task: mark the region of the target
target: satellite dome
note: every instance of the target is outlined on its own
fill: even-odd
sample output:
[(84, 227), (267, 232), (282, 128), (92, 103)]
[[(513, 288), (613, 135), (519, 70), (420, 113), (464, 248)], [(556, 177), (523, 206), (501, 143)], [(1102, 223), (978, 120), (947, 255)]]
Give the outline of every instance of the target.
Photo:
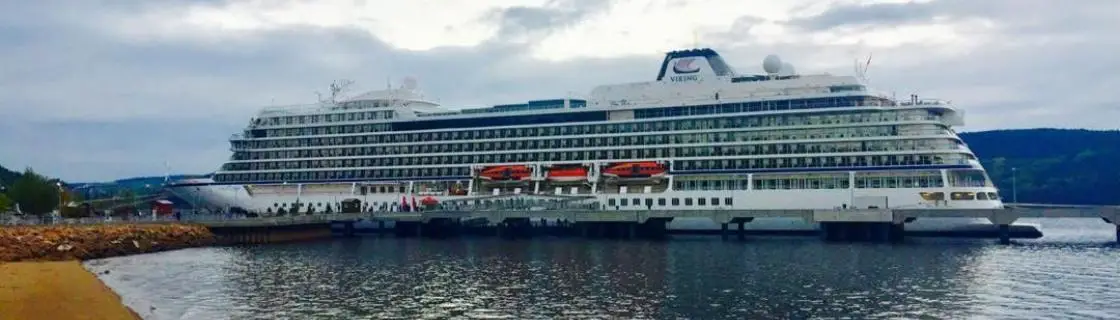
[(409, 90), (414, 90), (418, 87), (416, 79), (412, 77), (405, 77), (403, 80), (402, 88)]
[(796, 72), (794, 67), (791, 63), (787, 62), (783, 62), (782, 65), (779, 75), (784, 76), (791, 76), (796, 75)]
[(766, 73), (773, 74), (777, 73), (781, 70), (782, 66), (782, 62), (780, 58), (776, 55), (771, 54), (771, 55), (766, 56), (763, 62), (763, 68)]

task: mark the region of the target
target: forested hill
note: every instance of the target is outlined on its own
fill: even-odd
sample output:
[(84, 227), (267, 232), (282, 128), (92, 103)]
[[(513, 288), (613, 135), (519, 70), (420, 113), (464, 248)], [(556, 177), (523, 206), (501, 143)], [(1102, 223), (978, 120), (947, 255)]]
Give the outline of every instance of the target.
[(17, 172), (12, 171), (0, 165), (0, 185), (6, 186), (10, 186), (17, 179), (18, 179), (21, 174)]
[[(1011, 202), (1017, 189), (1018, 201), (1024, 203), (1081, 204), (1120, 204), (1120, 131), (1101, 131), (1062, 129), (1024, 129), (962, 133), (961, 137), (977, 155), (1001, 191), (1005, 201)], [(1012, 168), (1017, 169), (1017, 187), (1013, 188)]]

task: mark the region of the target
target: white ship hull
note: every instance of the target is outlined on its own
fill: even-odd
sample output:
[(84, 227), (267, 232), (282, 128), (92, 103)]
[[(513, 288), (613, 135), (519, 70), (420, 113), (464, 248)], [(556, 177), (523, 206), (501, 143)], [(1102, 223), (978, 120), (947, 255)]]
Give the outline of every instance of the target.
[[(886, 197), (890, 208), (923, 208), (948, 210), (965, 209), (1000, 208), (1003, 204), (998, 200), (945, 201), (936, 205), (922, 200), (918, 195), (921, 191), (960, 192), (997, 192), (993, 187), (981, 188), (921, 188), (804, 190), (732, 190), (710, 191), (669, 191), (657, 193), (601, 194), (591, 195), (600, 203), (606, 204), (613, 198), (616, 204), (621, 204), (621, 199), (627, 199), (628, 206), (619, 205), (605, 210), (621, 212), (652, 209), (659, 210), (692, 210), (735, 209), (739, 210), (794, 209), (834, 209), (850, 203), (853, 198), (872, 196)], [(427, 196), (396, 193), (360, 195), (351, 184), (332, 184), (334, 192), (297, 192), (294, 186), (286, 188), (287, 192), (266, 193), (262, 192), (251, 194), (246, 185), (228, 185), (201, 184), (169, 187), (173, 193), (205, 210), (216, 212), (235, 207), (254, 212), (273, 212), (295, 202), (316, 205), (315, 212), (324, 212), (327, 204), (337, 204), (345, 200), (355, 199), (361, 201), (363, 207), (369, 204), (373, 211), (391, 211), (405, 199), (408, 205)], [(911, 231), (952, 231), (981, 224), (991, 225), (986, 218), (923, 218), (907, 223), (906, 228)], [(743, 227), (748, 230), (779, 230), (783, 231), (816, 230), (819, 225), (794, 218), (758, 218)], [(733, 199), (733, 205), (685, 206), (682, 200), (679, 206), (662, 206), (656, 205), (659, 198), (669, 199), (702, 198)], [(670, 228), (703, 229), (719, 228), (718, 224), (704, 219), (677, 219)], [(441, 202), (474, 198), (478, 196), (449, 196), (432, 196)], [(654, 205), (648, 208), (645, 204), (645, 199), (654, 199)], [(641, 200), (639, 205), (633, 205), (633, 199)]]

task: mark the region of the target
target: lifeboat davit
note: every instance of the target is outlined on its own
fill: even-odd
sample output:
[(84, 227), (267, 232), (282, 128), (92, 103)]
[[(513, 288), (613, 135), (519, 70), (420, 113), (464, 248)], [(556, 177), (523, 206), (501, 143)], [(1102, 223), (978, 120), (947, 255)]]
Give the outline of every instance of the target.
[(601, 172), (602, 174), (608, 177), (627, 178), (644, 178), (659, 177), (665, 175), (667, 171), (664, 165), (656, 162), (628, 162), (613, 164)]
[(516, 181), (528, 179), (533, 171), (528, 166), (520, 165), (509, 165), (507, 166), (497, 166), (484, 168), (479, 175), (482, 179), (494, 181)]
[(581, 166), (552, 166), (547, 172), (547, 179), (551, 181), (562, 182), (569, 182), (586, 180), (589, 172), (588, 168)]

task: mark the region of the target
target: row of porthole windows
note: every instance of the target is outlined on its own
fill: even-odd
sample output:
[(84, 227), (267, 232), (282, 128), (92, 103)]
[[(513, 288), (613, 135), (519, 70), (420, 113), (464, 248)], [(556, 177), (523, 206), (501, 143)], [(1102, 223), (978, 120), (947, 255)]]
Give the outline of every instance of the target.
[[(223, 171), (245, 171), (291, 169), (374, 167), (469, 164), (484, 163), (522, 163), (526, 162), (612, 160), (691, 157), (766, 156), (793, 154), (821, 154), (821, 157), (791, 157), (791, 159), (805, 159), (808, 167), (862, 165), (861, 162), (879, 164), (901, 163), (916, 164), (933, 164), (939, 162), (936, 155), (897, 155), (867, 156), (822, 156), (834, 153), (832, 148), (823, 149), (818, 145), (806, 146), (802, 144), (784, 144), (767, 147), (763, 150), (741, 146), (710, 146), (613, 150), (609, 149), (574, 151), (530, 152), (398, 157), (319, 159), (309, 160), (290, 160), (239, 162), (231, 162), (222, 166)], [(844, 153), (867, 152), (931, 151), (953, 151), (961, 149), (946, 140), (914, 145), (903, 143), (897, 146), (870, 149), (866, 148), (854, 150), (840, 149)], [(767, 163), (784, 163), (783, 158), (749, 159), (759, 167), (768, 167)], [(686, 170), (695, 169), (689, 164), (678, 168)], [(791, 160), (795, 165), (799, 160)]]
[[(873, 166), (882, 167), (897, 167), (919, 165), (954, 164), (964, 164), (966, 156), (959, 154), (946, 154), (944, 155), (902, 155), (835, 157), (781, 159), (742, 159), (720, 160), (681, 160), (676, 162), (681, 171), (718, 170), (788, 169)], [(217, 178), (219, 182), (285, 181), (333, 180), (342, 179), (422, 179), (426, 177), (465, 177), (470, 175), (470, 169), (466, 167), (438, 167), (434, 168), (371, 169), (357, 170), (340, 170), (293, 172), (246, 173), (229, 172), (218, 174)], [(930, 182), (923, 182), (927, 185), (935, 185)], [(903, 181), (903, 185), (909, 184)]]
[[(833, 113), (784, 115), (740, 115), (709, 119), (687, 119), (665, 120), (630, 123), (613, 123), (607, 122), (595, 124), (565, 125), (543, 125), (535, 127), (517, 128), (470, 129), (415, 133), (384, 131), (386, 124), (361, 124), (314, 128), (271, 129), (265, 132), (265, 137), (290, 137), (335, 134), (347, 134), (370, 133), (362, 136), (353, 136), (366, 143), (408, 143), (447, 140), (497, 139), (554, 136), (626, 133), (637, 132), (647, 132), (749, 128), (818, 125), (829, 125), (908, 121), (938, 121), (942, 117), (928, 110), (891, 110), (887, 111), (869, 111)], [(235, 141), (233, 148), (252, 147), (256, 148), (287, 145), (276, 141), (297, 141), (303, 139), (295, 138), (249, 141)]]
[[(393, 119), (393, 110), (380, 110), (378, 111), (367, 111), (338, 113), (292, 116), (277, 116), (261, 118), (256, 119), (253, 123), (256, 126), (275, 126), (286, 125), (309, 124), (334, 122), (355, 121), (360, 121), (380, 119)], [(373, 107), (373, 105), (368, 106), (359, 106), (362, 107)]]
[[(420, 133), (389, 135), (338, 135), (330, 137), (246, 141), (235, 140), (231, 142), (234, 150), (244, 150), (309, 147), (329, 147), (333, 145), (374, 144), (406, 144), (424, 142), (447, 141), (447, 145), (462, 144), (466, 142), (491, 141), (496, 140), (529, 141), (533, 139), (552, 139), (558, 137), (568, 137), (572, 141), (589, 135), (613, 133), (609, 137), (633, 137), (637, 139), (671, 141), (675, 137), (694, 138), (711, 141), (755, 141), (800, 139), (878, 137), (885, 135), (940, 134), (947, 131), (943, 124), (909, 124), (907, 125), (877, 125), (855, 126), (848, 128), (808, 129), (780, 129), (761, 131), (755, 130), (709, 133), (701, 135), (694, 133), (680, 135), (658, 134), (652, 133), (684, 130), (659, 130), (663, 128), (638, 128), (632, 131), (593, 133), (578, 132), (555, 135), (543, 134), (516, 134), (518, 137), (492, 137), (492, 135), (480, 135), (476, 139), (472, 133), (477, 131), (463, 131), (435, 133)], [(740, 129), (744, 126), (713, 125), (711, 129), (703, 123), (718, 122), (722, 120), (680, 120), (685, 121), (700, 122), (690, 130), (696, 131)], [(410, 137), (415, 134), (419, 137)]]
[(607, 202), (607, 208), (616, 208), (637, 206), (638, 207), (653, 207), (656, 201), (656, 206), (682, 206), (698, 206), (733, 206), (733, 198), (729, 197), (722, 198), (722, 204), (721, 203), (721, 198), (715, 197), (710, 198), (673, 198), (669, 199), (663, 198), (609, 198)]
[[(849, 189), (849, 179), (847, 174), (823, 175), (780, 176), (755, 175), (753, 183), (753, 189), (758, 190), (819, 189)], [(939, 172), (916, 172), (907, 174), (902, 173), (879, 176), (856, 176), (856, 188), (935, 188), (945, 186)], [(674, 181), (674, 190), (747, 190), (747, 179), (731, 180), (716, 179), (712, 180), (690, 180), (682, 179)]]
[[(389, 154), (429, 154), (498, 151), (582, 148), (604, 148), (624, 146), (645, 146), (654, 145), (711, 143), (756, 142), (748, 145), (728, 146), (723, 148), (740, 148), (752, 152), (777, 152), (770, 149), (781, 149), (782, 142), (791, 140), (846, 139), (870, 137), (899, 137), (923, 135), (950, 136), (950, 132), (935, 125), (916, 125), (912, 126), (889, 126), (824, 130), (817, 129), (795, 130), (784, 132), (691, 133), (687, 134), (597, 137), (593, 138), (539, 139), (507, 141), (469, 142), (438, 144), (388, 145), (371, 145), (348, 147), (324, 147), (318, 144), (308, 144), (309, 148), (292, 150), (250, 151), (238, 150), (234, 152), (233, 160), (248, 160), (382, 155)], [(825, 149), (832, 152), (857, 151), (873, 151), (886, 148), (892, 144), (912, 144), (901, 148), (922, 148), (921, 143), (930, 144), (936, 141), (916, 139), (901, 139), (842, 142), (825, 142), (798, 144), (804, 149)], [(956, 143), (949, 139), (943, 139), (949, 144)]]
[[(950, 195), (950, 199), (956, 201), (981, 200), (1000, 200), (999, 194), (995, 192), (952, 192)], [(941, 201), (945, 200), (945, 192), (921, 192), (920, 195), (924, 200), (931, 201)]]

